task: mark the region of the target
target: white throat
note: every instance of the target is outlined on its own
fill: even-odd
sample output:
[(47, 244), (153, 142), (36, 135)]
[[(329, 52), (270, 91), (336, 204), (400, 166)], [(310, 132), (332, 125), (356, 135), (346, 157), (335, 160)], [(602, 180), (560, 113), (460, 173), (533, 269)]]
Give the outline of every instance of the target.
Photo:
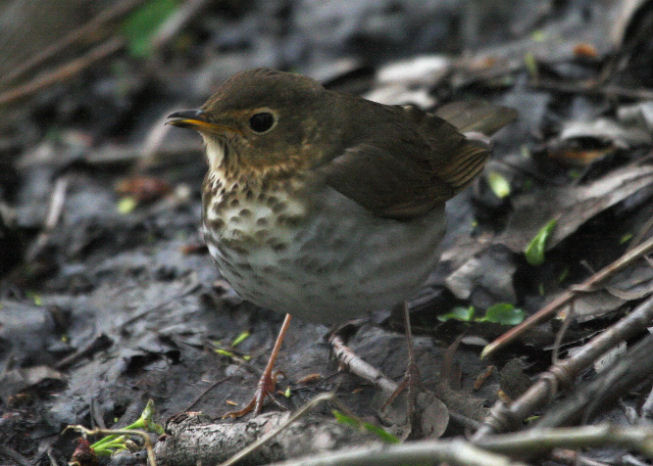
[(215, 141), (214, 139), (203, 136), (206, 146), (206, 152), (208, 160), (209, 168), (213, 170), (217, 168), (222, 162), (224, 158), (225, 152), (223, 146)]

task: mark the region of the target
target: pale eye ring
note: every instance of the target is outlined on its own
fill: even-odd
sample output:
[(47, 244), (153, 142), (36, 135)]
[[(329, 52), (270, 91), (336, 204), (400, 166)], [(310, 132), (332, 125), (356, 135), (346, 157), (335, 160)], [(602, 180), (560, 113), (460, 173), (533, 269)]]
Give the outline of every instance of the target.
[(249, 121), (249, 125), (250, 129), (256, 133), (260, 134), (264, 133), (268, 131), (274, 126), (275, 122), (275, 118), (274, 114), (268, 111), (262, 111), (254, 114), (250, 117)]

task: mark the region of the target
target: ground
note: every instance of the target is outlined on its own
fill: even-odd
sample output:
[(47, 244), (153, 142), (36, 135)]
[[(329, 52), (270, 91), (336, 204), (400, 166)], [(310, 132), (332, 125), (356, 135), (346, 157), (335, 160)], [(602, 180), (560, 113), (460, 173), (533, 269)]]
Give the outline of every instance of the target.
[[(552, 351), (566, 358), (620, 319), (651, 303), (653, 288), (650, 248), (653, 212), (653, 57), (649, 40), (653, 15), (651, 2), (587, 1), (479, 2), (337, 1), (159, 2), (65, 2), (57, 6), (15, 1), (0, 8), (0, 37), (11, 52), (0, 65), (0, 425), (0, 464), (63, 464), (72, 456), (78, 433), (61, 431), (69, 424), (117, 428), (133, 423), (151, 398), (157, 424), (182, 413), (201, 411), (215, 421), (251, 395), (283, 317), (242, 301), (221, 278), (200, 238), (200, 184), (206, 168), (199, 136), (162, 126), (168, 113), (200, 105), (223, 79), (242, 69), (265, 66), (301, 72), (339, 89), (390, 104), (412, 103), (429, 110), (455, 100), (481, 99), (515, 108), (520, 117), (493, 139), (494, 153), (481, 178), (447, 205), (449, 225), (440, 263), (411, 304), (417, 357), (423, 384), (447, 407), (424, 415), (450, 439), (471, 429), (469, 419), (482, 422), (499, 396), (516, 399), (552, 364)], [(327, 327), (294, 320), (279, 359), (278, 403), (292, 411), (322, 392), (335, 391), (340, 404), (362, 419), (399, 434), (396, 423), (382, 414), (380, 390), (343, 369), (333, 357)], [(582, 421), (573, 415), (547, 425), (612, 423), (620, 427), (651, 421), (651, 364), (634, 350), (645, 343), (651, 314), (645, 314), (608, 356), (578, 367), (559, 397), (564, 404), (589, 383), (619, 369), (612, 359), (632, 361), (611, 394), (621, 401), (580, 406)], [(347, 326), (340, 334), (356, 354), (396, 381), (405, 370), (406, 352), (401, 318), (387, 310)], [(558, 317), (574, 313), (561, 343), (556, 343), (561, 318), (542, 323), (487, 359), (479, 358), (482, 348), (525, 315), (531, 315), (569, 289), (574, 297), (557, 310)], [(586, 452), (587, 457), (608, 464), (635, 460), (637, 452), (616, 448)], [(313, 412), (318, 426), (336, 425), (329, 402)], [(562, 406), (541, 404), (528, 416), (560, 413)], [(564, 462), (561, 450), (538, 461)], [(356, 445), (369, 444), (369, 435), (351, 440)], [(232, 342), (245, 331), (250, 335), (235, 347)], [(266, 462), (284, 458), (282, 454), (251, 461)], [(265, 412), (277, 413), (282, 408), (270, 402)], [(591, 281), (607, 266), (606, 279)], [(334, 437), (351, 434), (334, 426)], [(622, 268), (610, 264), (625, 256)], [(553, 220), (549, 235), (540, 233)]]

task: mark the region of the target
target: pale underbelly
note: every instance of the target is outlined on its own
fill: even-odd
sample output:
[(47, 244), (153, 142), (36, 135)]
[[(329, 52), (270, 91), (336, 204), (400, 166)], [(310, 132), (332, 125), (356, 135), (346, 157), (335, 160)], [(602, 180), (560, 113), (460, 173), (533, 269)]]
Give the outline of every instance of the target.
[(444, 233), (444, 212), (441, 207), (418, 219), (406, 222), (376, 217), (348, 199), (336, 194), (322, 205), (321, 209), (336, 209), (337, 215), (331, 216), (313, 215), (297, 227), (280, 231), (275, 241), (259, 244), (249, 244), (246, 249), (230, 246), (227, 229), (222, 237), (205, 229), (205, 237), (211, 255), (216, 261), (223, 276), (242, 297), (262, 307), (284, 313), (289, 313), (306, 320), (327, 323), (336, 323), (376, 310), (387, 308), (400, 303), (414, 294), (435, 266), (439, 256), (438, 245)]

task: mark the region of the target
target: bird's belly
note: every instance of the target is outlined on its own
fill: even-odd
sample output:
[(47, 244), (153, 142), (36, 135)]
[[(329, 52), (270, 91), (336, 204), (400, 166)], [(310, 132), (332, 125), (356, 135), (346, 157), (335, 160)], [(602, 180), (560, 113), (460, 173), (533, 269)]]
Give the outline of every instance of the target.
[[(347, 198), (334, 191), (330, 191), (300, 223), (269, 229), (263, 241), (252, 241), (258, 231), (242, 231), (243, 226), (227, 223), (221, 231), (211, 230), (206, 223), (204, 228), (207, 245), (223, 276), (242, 297), (271, 310), (290, 313), (306, 320), (327, 323), (336, 323), (372, 311), (393, 306), (410, 297), (423, 282), (438, 260), (438, 245), (444, 233), (445, 224), (443, 208), (437, 208), (419, 219), (407, 221), (379, 218)], [(239, 242), (232, 231), (237, 228), (240, 232), (236, 236), (248, 238), (248, 242)], [(274, 225), (274, 217), (271, 212), (264, 224)]]

